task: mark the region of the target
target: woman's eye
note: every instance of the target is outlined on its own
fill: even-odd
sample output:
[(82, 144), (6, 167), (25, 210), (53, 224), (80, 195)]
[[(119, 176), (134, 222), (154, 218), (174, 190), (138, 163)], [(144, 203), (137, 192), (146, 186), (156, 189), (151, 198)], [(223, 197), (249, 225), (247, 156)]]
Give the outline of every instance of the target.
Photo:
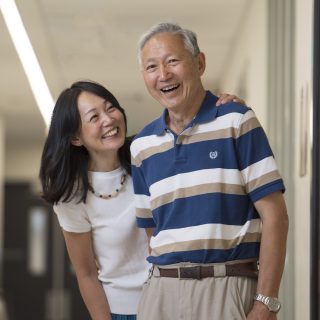
[(113, 106), (109, 106), (107, 110), (109, 112), (111, 112), (115, 110), (116, 108)]
[(89, 120), (90, 122), (96, 120), (97, 119), (97, 115), (92, 115)]

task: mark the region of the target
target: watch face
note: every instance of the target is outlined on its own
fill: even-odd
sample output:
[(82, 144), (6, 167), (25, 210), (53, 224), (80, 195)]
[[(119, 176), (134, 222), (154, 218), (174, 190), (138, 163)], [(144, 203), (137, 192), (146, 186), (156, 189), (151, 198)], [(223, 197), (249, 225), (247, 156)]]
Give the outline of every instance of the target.
[(280, 302), (276, 299), (272, 298), (269, 298), (268, 305), (269, 310), (273, 312), (277, 312), (279, 311), (281, 306)]

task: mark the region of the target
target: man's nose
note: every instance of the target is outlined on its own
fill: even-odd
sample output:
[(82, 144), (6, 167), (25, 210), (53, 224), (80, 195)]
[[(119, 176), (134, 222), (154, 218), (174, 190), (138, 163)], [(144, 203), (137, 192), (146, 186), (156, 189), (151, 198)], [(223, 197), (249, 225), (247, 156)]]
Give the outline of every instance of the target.
[(170, 76), (170, 72), (166, 66), (165, 65), (161, 65), (159, 69), (160, 75), (160, 80), (163, 81), (167, 80)]

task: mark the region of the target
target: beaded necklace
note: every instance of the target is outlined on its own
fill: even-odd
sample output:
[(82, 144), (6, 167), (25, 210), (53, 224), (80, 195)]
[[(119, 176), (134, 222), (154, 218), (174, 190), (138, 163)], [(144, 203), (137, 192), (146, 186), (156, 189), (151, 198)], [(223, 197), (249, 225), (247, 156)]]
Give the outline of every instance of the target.
[(90, 183), (88, 188), (89, 190), (89, 191), (93, 193), (96, 197), (104, 199), (109, 199), (114, 197), (118, 195), (118, 193), (122, 190), (124, 185), (126, 181), (127, 175), (125, 172), (121, 177), (120, 184), (121, 185), (112, 192), (113, 193), (107, 194), (101, 194), (95, 191), (91, 185)]

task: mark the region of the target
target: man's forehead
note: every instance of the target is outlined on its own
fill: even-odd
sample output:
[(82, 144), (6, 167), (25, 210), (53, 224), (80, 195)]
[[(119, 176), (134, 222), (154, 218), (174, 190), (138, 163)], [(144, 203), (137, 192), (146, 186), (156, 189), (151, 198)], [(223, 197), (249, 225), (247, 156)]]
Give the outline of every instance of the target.
[(141, 51), (143, 57), (147, 58), (153, 55), (157, 55), (166, 50), (169, 54), (169, 52), (173, 52), (184, 50), (186, 49), (182, 40), (181, 37), (175, 34), (168, 34), (170, 33), (162, 34), (163, 33), (155, 35), (147, 41), (145, 45)]
[(177, 43), (179, 42), (183, 42), (181, 36), (175, 33), (166, 32), (163, 32), (155, 34), (147, 40), (144, 46), (144, 48), (149, 45), (154, 45), (158, 42), (159, 43), (164, 43), (173, 42)]

